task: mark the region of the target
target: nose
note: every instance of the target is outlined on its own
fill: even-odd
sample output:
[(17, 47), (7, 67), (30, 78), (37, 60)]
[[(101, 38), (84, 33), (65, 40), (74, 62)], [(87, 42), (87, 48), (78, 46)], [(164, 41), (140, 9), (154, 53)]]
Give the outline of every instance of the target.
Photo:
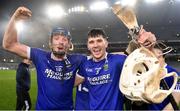
[(58, 43), (59, 45), (63, 45), (65, 44), (61, 41), (59, 41)]
[(99, 46), (97, 45), (99, 44), (95, 41), (93, 45), (95, 47)]
[(58, 39), (58, 44), (60, 45), (64, 45), (64, 41), (60, 39)]

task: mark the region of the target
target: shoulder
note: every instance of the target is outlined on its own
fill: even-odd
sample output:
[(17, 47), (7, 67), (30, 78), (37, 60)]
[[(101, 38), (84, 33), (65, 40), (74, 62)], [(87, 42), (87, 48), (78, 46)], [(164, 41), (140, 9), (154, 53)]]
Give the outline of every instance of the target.
[(85, 55), (77, 53), (78, 54), (73, 54), (75, 53), (71, 54), (68, 54), (68, 56), (75, 57), (87, 57)]
[(68, 54), (67, 57), (69, 58), (73, 61), (77, 61), (78, 62), (79, 61), (80, 62), (85, 60), (86, 58), (86, 56), (81, 54)]
[(22, 63), (19, 63), (17, 70), (19, 71), (26, 70), (26, 65), (25, 67), (24, 63), (20, 62)]
[(18, 64), (18, 69), (22, 68), (23, 65), (22, 62)]
[(167, 64), (166, 68), (169, 74), (171, 72), (176, 72), (178, 75), (179, 77), (180, 75), (176, 69), (168, 65)]
[(127, 56), (124, 54), (113, 54), (109, 53), (108, 56), (111, 58), (116, 59), (120, 59), (125, 60)]
[(17, 65), (20, 66), (24, 63), (21, 62)]
[(108, 62), (109, 60), (111, 64), (115, 64), (119, 66), (119, 65), (122, 66), (123, 65), (125, 61), (127, 56), (122, 54), (108, 54)]
[(32, 52), (39, 53), (48, 53), (48, 51), (38, 48), (32, 48), (30, 49), (32, 54)]
[(40, 57), (41, 58), (45, 56), (47, 56), (47, 55), (49, 52), (45, 50), (38, 48), (31, 48), (30, 51), (30, 58), (33, 59), (31, 58), (36, 58)]
[(34, 64), (35, 62), (36, 60), (36, 62), (40, 60), (42, 62), (41, 60), (46, 57), (47, 57), (47, 54), (48, 56), (50, 52), (47, 51), (39, 48), (32, 48), (31, 47), (29, 56), (30, 58), (33, 62)]

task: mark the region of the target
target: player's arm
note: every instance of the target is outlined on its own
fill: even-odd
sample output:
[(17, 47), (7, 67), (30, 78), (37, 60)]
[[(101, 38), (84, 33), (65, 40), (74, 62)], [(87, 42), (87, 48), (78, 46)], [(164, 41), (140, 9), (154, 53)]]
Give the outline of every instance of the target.
[(17, 31), (16, 27), (15, 26), (17, 21), (22, 20), (29, 19), (27, 18), (31, 17), (31, 11), (28, 9), (24, 7), (19, 7), (14, 13), (11, 18), (9, 22), (3, 38), (3, 47), (4, 49), (14, 53), (24, 58), (28, 58), (28, 54), (27, 51), (29, 48), (29, 47), (25, 45), (18, 42)]
[(76, 74), (74, 86), (75, 87), (84, 82), (85, 78), (81, 76), (78, 74)]

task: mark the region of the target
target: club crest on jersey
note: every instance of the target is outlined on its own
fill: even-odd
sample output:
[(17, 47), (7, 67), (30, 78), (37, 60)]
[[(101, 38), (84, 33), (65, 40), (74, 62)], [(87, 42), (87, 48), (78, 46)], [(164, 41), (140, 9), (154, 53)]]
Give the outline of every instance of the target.
[(56, 70), (56, 72), (62, 72), (62, 70), (63, 66), (55, 66)]
[(104, 71), (107, 71), (108, 69), (108, 64), (105, 64), (103, 67)]

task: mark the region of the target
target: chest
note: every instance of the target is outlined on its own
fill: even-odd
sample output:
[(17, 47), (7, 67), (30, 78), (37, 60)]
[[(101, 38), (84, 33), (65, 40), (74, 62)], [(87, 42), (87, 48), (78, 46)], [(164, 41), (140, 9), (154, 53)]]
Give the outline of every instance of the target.
[(111, 81), (118, 81), (119, 79), (121, 69), (119, 67), (118, 63), (112, 61), (104, 62), (93, 63), (90, 61), (88, 61), (84, 67), (85, 67), (85, 72), (84, 72), (86, 77), (86, 81), (87, 80), (89, 84), (94, 86), (96, 85), (109, 84), (113, 82)]
[(52, 61), (47, 59), (42, 59), (41, 63), (37, 65), (37, 69), (39, 77), (40, 78), (52, 79), (61, 80), (70, 80), (74, 78), (78, 68), (78, 66), (75, 62), (71, 62), (67, 63), (61, 61), (57, 62)]

